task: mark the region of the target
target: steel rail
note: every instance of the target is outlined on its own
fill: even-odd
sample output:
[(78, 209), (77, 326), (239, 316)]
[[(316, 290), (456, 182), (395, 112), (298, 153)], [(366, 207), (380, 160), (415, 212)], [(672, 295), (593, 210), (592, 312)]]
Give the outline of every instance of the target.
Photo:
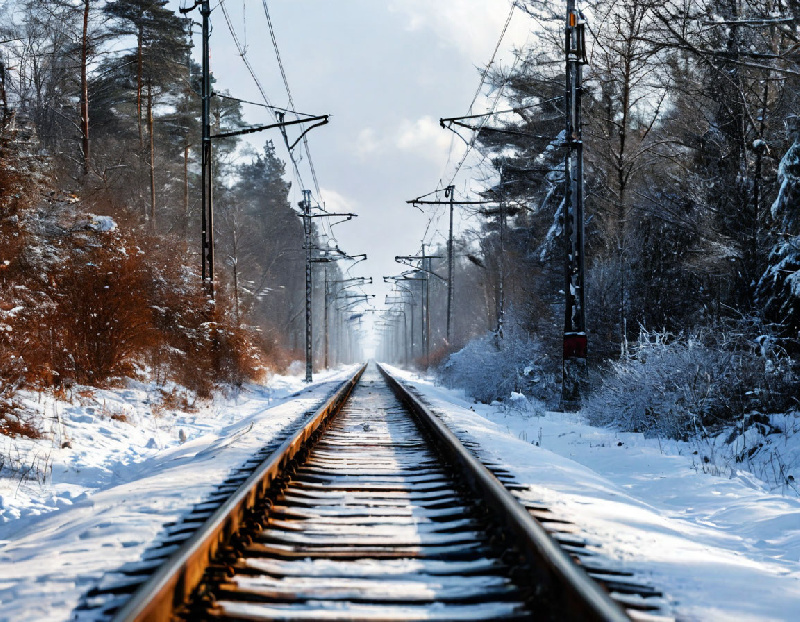
[(303, 448), (309, 439), (345, 402), (366, 368), (365, 364), (349, 379), (317, 410), (304, 427), (280, 446), (206, 522), (190, 539), (186, 541), (155, 574), (137, 590), (126, 604), (111, 618), (115, 622), (169, 622), (177, 608), (183, 604), (203, 578), (206, 569), (213, 559), (219, 547), (236, 533), (246, 516), (247, 512), (270, 487), (286, 466)]
[(621, 608), (585, 571), (575, 564), (543, 528), (484, 465), (468, 450), (445, 424), (402, 383), (388, 372), (382, 365), (377, 366), (394, 393), (409, 409), (438, 442), (440, 448), (450, 460), (461, 466), (467, 482), (477, 494), (486, 500), (488, 508), (513, 536), (513, 540), (525, 556), (532, 570), (537, 573), (536, 579), (542, 582), (553, 599), (552, 608), (559, 613), (559, 619), (570, 620), (599, 620), (613, 622), (630, 622), (631, 618)]

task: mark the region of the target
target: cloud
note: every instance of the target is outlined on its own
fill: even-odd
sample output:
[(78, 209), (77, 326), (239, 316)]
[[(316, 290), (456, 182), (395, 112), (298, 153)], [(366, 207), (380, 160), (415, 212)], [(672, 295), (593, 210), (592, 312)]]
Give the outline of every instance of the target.
[[(446, 2), (426, 0), (390, 0), (389, 10), (405, 17), (407, 21), (406, 28), (411, 31), (428, 30), (434, 33), (443, 43), (454, 47), (476, 64), (487, 62), (499, 37), (511, 6), (509, 0), (450, 0)], [(530, 21), (517, 11), (504, 40), (504, 50), (524, 43), (531, 28)]]
[(325, 204), (325, 209), (330, 212), (351, 212), (356, 211), (357, 203), (351, 199), (330, 188), (322, 187), (320, 190), (322, 196)]
[(356, 155), (363, 160), (379, 156), (383, 157), (401, 154), (410, 155), (415, 155), (438, 164), (444, 163), (451, 143), (451, 134), (440, 127), (438, 122), (428, 115), (415, 120), (404, 119), (398, 124), (397, 128), (383, 134), (378, 133), (373, 127), (363, 128), (357, 135), (356, 142), (353, 148)]
[(445, 160), (451, 141), (450, 134), (442, 129), (437, 121), (427, 115), (415, 121), (404, 120), (401, 124), (394, 141), (394, 146), (401, 151), (416, 153), (440, 163)]
[(375, 129), (368, 127), (363, 129), (357, 134), (355, 149), (356, 154), (362, 158), (377, 153), (381, 148), (381, 144), (379, 139), (376, 134)]

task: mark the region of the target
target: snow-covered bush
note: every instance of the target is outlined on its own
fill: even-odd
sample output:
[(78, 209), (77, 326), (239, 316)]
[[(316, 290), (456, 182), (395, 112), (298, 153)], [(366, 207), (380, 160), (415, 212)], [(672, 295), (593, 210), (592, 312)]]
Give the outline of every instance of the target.
[(771, 208), (771, 217), (778, 224), (779, 232), (769, 258), (769, 265), (760, 280), (757, 290), (757, 302), (764, 310), (766, 317), (784, 326), (788, 334), (796, 337), (800, 336), (800, 212), (797, 207), (800, 196), (800, 117), (792, 115), (786, 119), (788, 134), (793, 143), (780, 161), (778, 176), (780, 186), (778, 195)]
[(612, 363), (599, 380), (599, 387), (588, 401), (586, 409), (592, 423), (617, 426), (624, 430), (680, 438), (695, 432), (705, 432), (709, 427), (739, 418), (746, 413), (785, 410), (791, 406), (799, 383), (791, 360), (772, 338), (765, 335), (755, 336), (751, 328), (743, 325), (735, 329), (719, 327), (687, 336), (642, 332), (638, 343), (626, 358)]
[(555, 376), (550, 358), (542, 344), (524, 330), (514, 321), (508, 323), (503, 339), (498, 339), (494, 333), (489, 333), (470, 342), (461, 350), (452, 354), (439, 366), (437, 375), (442, 383), (449, 387), (463, 389), (468, 396), (485, 403), (509, 398), (513, 392), (525, 394), (541, 400), (551, 400), (555, 390)]

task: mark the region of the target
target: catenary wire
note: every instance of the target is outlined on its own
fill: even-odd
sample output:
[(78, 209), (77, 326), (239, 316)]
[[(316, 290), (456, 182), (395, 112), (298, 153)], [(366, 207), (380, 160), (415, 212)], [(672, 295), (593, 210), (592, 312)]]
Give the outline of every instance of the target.
[[(266, 0), (262, 0), (262, 4), (267, 21), (271, 39), (280, 71), (287, 94), (289, 104), (291, 108), (295, 107), (287, 76), (280, 53), (268, 5)], [(322, 203), (322, 197), (315, 169), (309, 147), (307, 137), (303, 136), (303, 143), (319, 202)]]
[[(249, 72), (266, 104), (271, 108), (274, 117), (278, 122), (278, 118), (274, 111), (274, 107), (269, 99), (248, 58), (246, 50), (243, 47), (236, 32), (225, 4), (225, 0), (221, 0), (218, 6), (221, 8), (227, 25), (238, 51), (240, 56)], [(293, 166), (295, 177), (300, 187), (305, 187), (297, 162), (290, 150), (288, 154)]]

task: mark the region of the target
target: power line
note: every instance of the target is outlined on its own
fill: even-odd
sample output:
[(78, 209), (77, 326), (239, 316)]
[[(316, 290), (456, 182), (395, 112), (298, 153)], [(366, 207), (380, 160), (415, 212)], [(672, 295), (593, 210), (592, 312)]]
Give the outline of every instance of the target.
[[(266, 0), (262, 0), (262, 3), (267, 21), (273, 46), (280, 71), (287, 94), (289, 104), (293, 109), (295, 106), (285, 70), (280, 53), (273, 25)], [(304, 147), (308, 160), (309, 165), (319, 202), (322, 203), (322, 198), (320, 188), (307, 139), (304, 135), (303, 138)]]
[[(503, 28), (494, 49), (491, 58), (482, 71), (479, 83), (468, 109), (467, 115), (471, 114), (474, 106), (483, 88), (487, 76), (490, 69), (494, 64), (496, 57), (514, 14), (517, 4), (516, 0), (513, 0)], [(457, 165), (448, 185), (451, 185), (456, 176), (465, 162), (467, 156), (474, 145), (475, 140), (473, 136), (473, 140), (467, 145), (467, 149), (464, 155)], [(449, 147), (448, 154), (445, 164), (445, 170), (451, 161), (453, 145), (455, 145), (451, 136), (451, 142)], [(500, 91), (501, 92), (505, 88), (505, 81)], [(495, 102), (495, 107), (499, 99), (499, 95)]]
[(471, 114), (473, 107), (479, 96), (484, 84), (486, 78), (491, 67), (494, 63), (495, 59), (506, 33), (513, 16), (515, 10), (517, 6), (516, 0), (513, 0), (510, 10), (490, 60), (485, 67), (482, 73), (480, 82), (468, 109), (468, 114)]
[[(229, 30), (239, 53), (266, 104), (265, 108), (269, 109), (278, 122), (283, 112), (291, 112), (300, 120), (299, 114), (294, 110), (285, 110), (273, 105), (267, 96), (263, 87), (247, 57), (247, 50), (241, 43), (233, 25), (232, 21), (223, 0), (219, 4), (222, 10)], [(282, 61), (269, 10), (265, 0), (261, 0), (266, 15), (275, 53), (291, 108), (295, 107), (288, 80)], [(322, 203), (321, 191), (303, 125), (301, 123), (301, 137), (308, 160), (317, 196), (318, 203)], [(288, 156), (291, 162), (296, 180), (301, 188), (305, 187), (299, 167), (287, 137), (284, 132), (284, 140), (286, 144)], [(329, 237), (336, 240), (330, 224), (326, 222)]]
[[(267, 106), (271, 109), (273, 115), (276, 121), (279, 121), (279, 116), (274, 110), (275, 108), (270, 101), (247, 56), (247, 52), (242, 45), (236, 32), (225, 5), (225, 1), (221, 0), (218, 6), (221, 8), (227, 25), (238, 51), (240, 56), (249, 72)], [(296, 179), (301, 188), (305, 186), (297, 163), (289, 147), (287, 139), (287, 147), (289, 159), (292, 163)]]
[[(289, 84), (287, 75), (280, 52), (274, 27), (268, 5), (266, 0), (262, 0), (262, 4), (270, 33), (270, 36), (278, 65), (285, 89), (290, 107), (295, 108), (293, 97)], [(324, 205), (323, 199), (318, 179), (308, 143), (307, 137), (304, 132), (301, 137), (308, 162), (317, 197), (318, 204)], [(328, 230), (324, 232), (328, 237), (338, 243), (332, 227), (330, 223), (325, 221), (322, 226)], [(301, 125), (301, 131), (305, 127)]]
[(304, 113), (293, 110), (247, 100), (231, 96), (231, 95), (218, 92), (214, 92), (213, 96), (234, 101), (245, 104), (257, 106), (281, 112), (293, 114), (299, 118), (300, 115), (309, 117), (316, 116), (309, 113)]

